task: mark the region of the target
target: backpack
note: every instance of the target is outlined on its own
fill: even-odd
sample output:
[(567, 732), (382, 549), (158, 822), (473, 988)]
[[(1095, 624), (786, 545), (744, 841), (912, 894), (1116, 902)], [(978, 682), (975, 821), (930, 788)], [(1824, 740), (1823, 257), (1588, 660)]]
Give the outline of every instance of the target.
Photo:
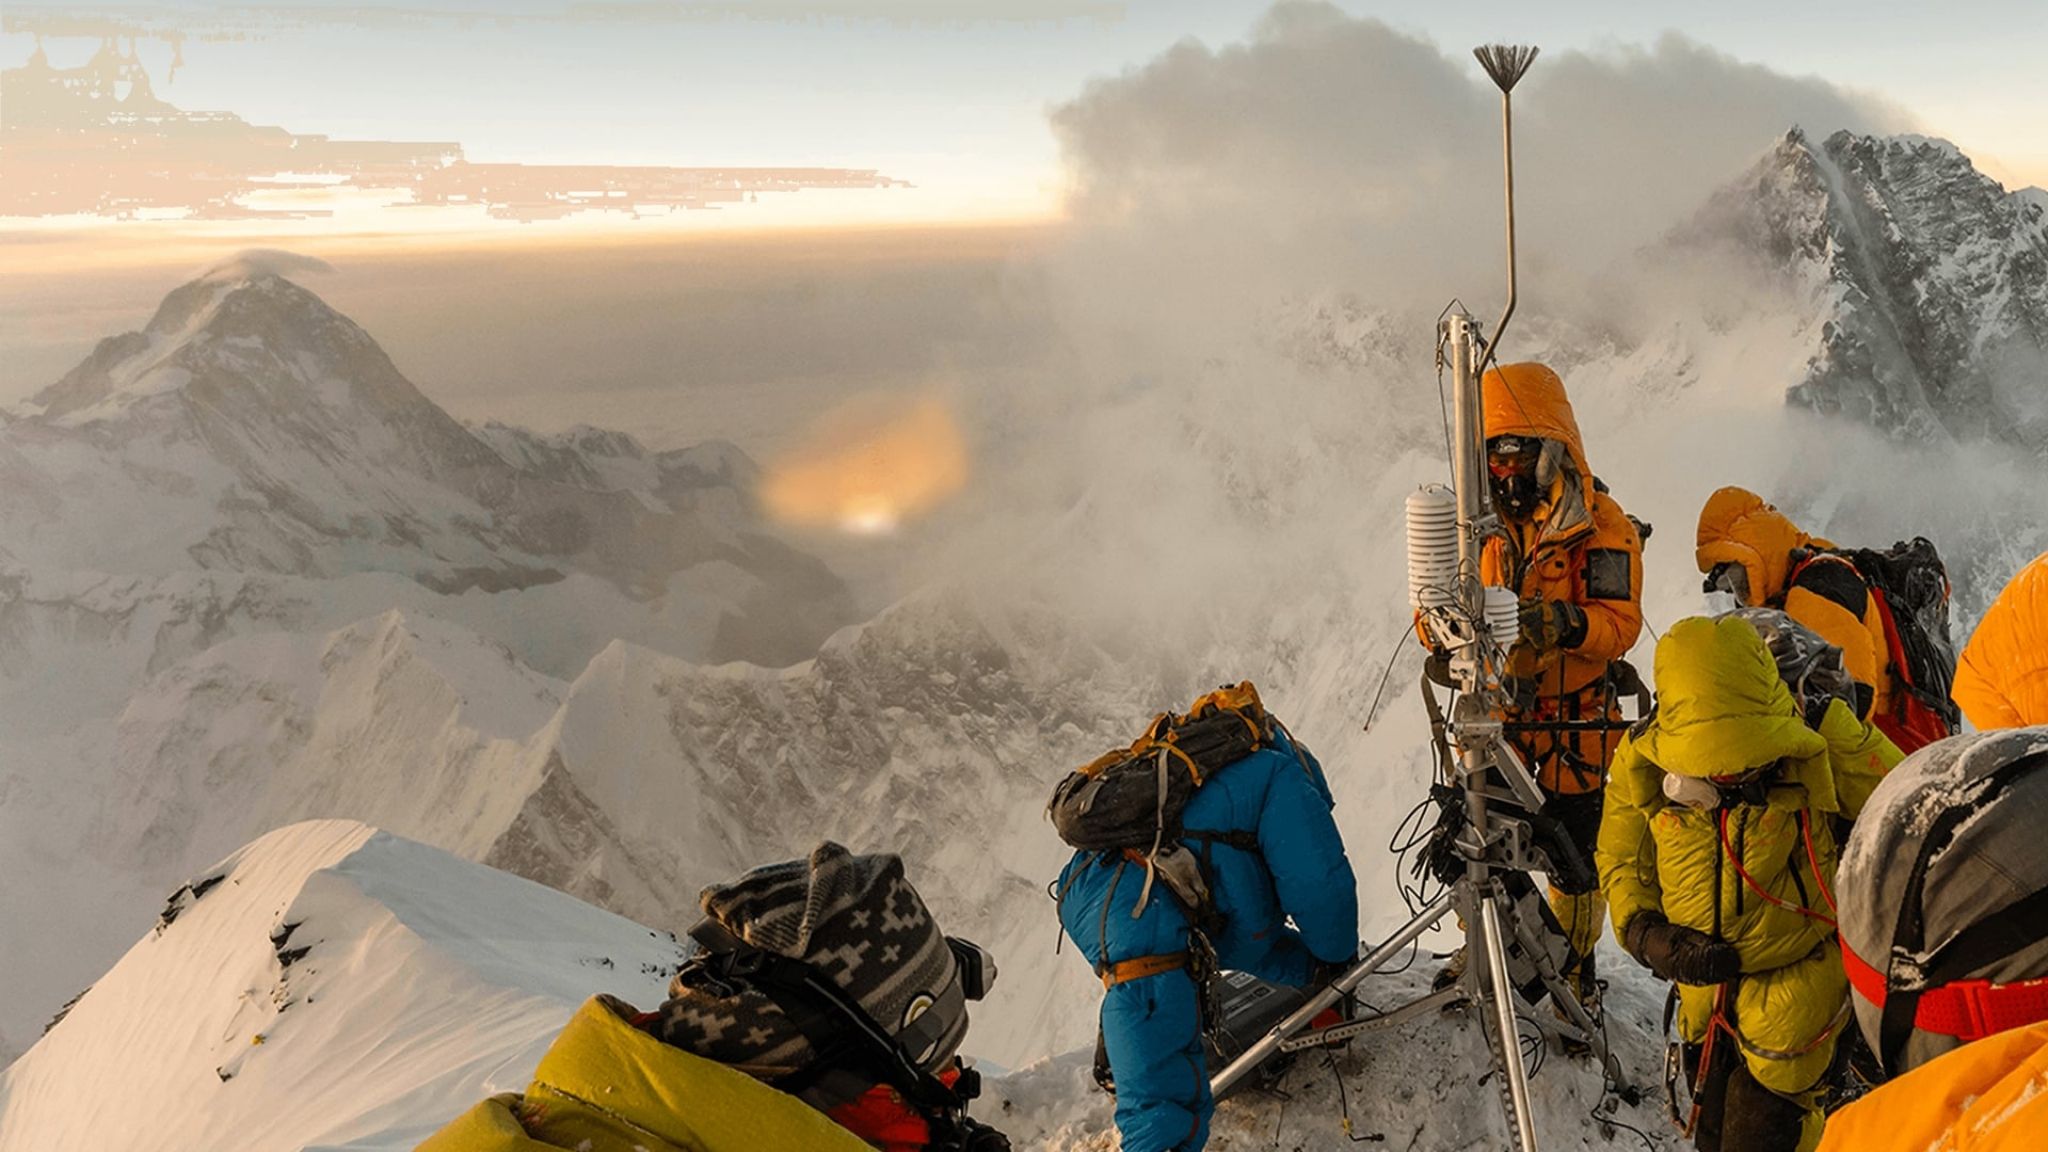
[(1185, 714), (1161, 713), (1129, 747), (1114, 749), (1071, 773), (1057, 786), (1046, 811), (1063, 840), (1075, 849), (1098, 852), (1131, 851), (1151, 859), (1180, 840), (1185, 830), (1181, 821), (1187, 803), (1202, 784), (1223, 768), (1273, 744), (1279, 725), (1262, 707), (1255, 687), (1248, 681), (1201, 696)]
[(1205, 1035), (1220, 1021), (1216, 976), (1219, 970), (1211, 941), (1223, 928), (1223, 917), (1215, 905), (1201, 859), (1182, 842), (1224, 843), (1255, 854), (1260, 847), (1250, 831), (1213, 832), (1185, 829), (1182, 819), (1187, 803), (1204, 783), (1232, 764), (1274, 744), (1285, 728), (1264, 709), (1254, 686), (1248, 680), (1198, 697), (1185, 714), (1158, 714), (1130, 746), (1112, 750), (1069, 774), (1056, 788), (1046, 811), (1065, 843), (1079, 850), (1124, 858), (1145, 867), (1146, 877), (1132, 916), (1140, 914), (1149, 901), (1154, 880), (1162, 881), (1188, 922), (1190, 939), (1186, 964), (1196, 985)]
[(1807, 726), (1818, 730), (1829, 707), (1838, 698), (1855, 710), (1857, 700), (1854, 682), (1843, 665), (1842, 651), (1780, 609), (1764, 607), (1740, 608), (1731, 614), (1755, 628), (1773, 658), (1781, 678), (1792, 695)]
[(1961, 730), (1961, 713), (1950, 697), (1958, 659), (1949, 626), (1950, 584), (1934, 543), (1920, 536), (1881, 551), (1871, 549), (1837, 550), (1833, 554), (1848, 560), (1873, 591), (1883, 625), (1890, 665), (1896, 679), (1890, 716), (1872, 716), (1871, 721), (1903, 751), (1908, 753)]

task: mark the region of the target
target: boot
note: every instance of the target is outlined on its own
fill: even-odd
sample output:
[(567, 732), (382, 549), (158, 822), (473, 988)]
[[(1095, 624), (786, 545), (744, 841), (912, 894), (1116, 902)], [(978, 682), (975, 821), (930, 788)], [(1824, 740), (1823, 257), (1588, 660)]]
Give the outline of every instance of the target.
[(1569, 894), (1553, 886), (1548, 889), (1548, 902), (1576, 957), (1591, 958), (1602, 934), (1606, 911), (1606, 902), (1603, 894), (1597, 889), (1585, 893)]
[(1723, 1152), (1795, 1152), (1801, 1145), (1809, 1109), (1766, 1088), (1751, 1076), (1746, 1066), (1739, 1063), (1728, 1078), (1719, 1133), (1719, 1149)]
[(1441, 991), (1459, 983), (1464, 977), (1467, 965), (1467, 949), (1460, 945), (1448, 958), (1432, 979), (1432, 991)]

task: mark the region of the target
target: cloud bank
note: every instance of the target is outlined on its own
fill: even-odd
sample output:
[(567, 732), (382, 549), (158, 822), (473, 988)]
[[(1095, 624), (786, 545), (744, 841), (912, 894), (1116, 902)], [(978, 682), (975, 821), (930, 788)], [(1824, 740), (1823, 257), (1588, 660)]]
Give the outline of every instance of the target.
[[(1501, 249), (1499, 95), (1470, 56), (1322, 4), (1289, 2), (1272, 7), (1242, 42), (1215, 48), (1184, 40), (1145, 65), (1094, 83), (1051, 116), (1070, 174), (1069, 208), (1098, 275), (1114, 279), (1121, 297), (1147, 279), (1198, 288), (1227, 285), (1233, 298), (1282, 291), (1350, 291), (1381, 300), (1427, 300), (1432, 310), (1456, 291), (1499, 298)], [(1902, 131), (1910, 119), (1883, 103), (1816, 79), (1785, 76), (1672, 34), (1652, 46), (1545, 54), (1515, 93), (1517, 177), (1525, 295), (1564, 278), (1583, 278), (1662, 233), (1795, 123), (1813, 131)]]

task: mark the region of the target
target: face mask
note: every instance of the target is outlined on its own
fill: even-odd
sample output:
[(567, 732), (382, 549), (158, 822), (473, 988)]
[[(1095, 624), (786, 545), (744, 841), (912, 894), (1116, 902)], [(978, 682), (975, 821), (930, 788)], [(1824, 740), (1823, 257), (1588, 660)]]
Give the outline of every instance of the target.
[(1750, 592), (1747, 568), (1742, 564), (1725, 560), (1710, 571), (1704, 585), (1704, 590), (1709, 594), (1720, 592), (1733, 596), (1738, 606), (1747, 605), (1750, 601)]
[(1743, 607), (1742, 602), (1732, 593), (1717, 589), (1704, 593), (1703, 614), (1710, 617), (1716, 617), (1736, 611)]
[(1524, 520), (1532, 515), (1540, 498), (1536, 479), (1541, 453), (1541, 441), (1504, 435), (1490, 442), (1487, 461), (1492, 497), (1497, 508), (1511, 519)]
[(1494, 477), (1491, 482), (1491, 490), (1495, 504), (1503, 514), (1512, 519), (1525, 520), (1533, 514), (1538, 500), (1537, 485), (1532, 471), (1503, 477)]

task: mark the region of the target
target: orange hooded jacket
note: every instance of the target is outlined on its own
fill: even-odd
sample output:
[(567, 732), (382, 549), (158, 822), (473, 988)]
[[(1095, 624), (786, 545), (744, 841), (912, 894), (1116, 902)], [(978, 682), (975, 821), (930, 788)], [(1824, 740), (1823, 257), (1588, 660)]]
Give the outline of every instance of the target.
[[(1483, 582), (1513, 588), (1521, 600), (1562, 600), (1580, 607), (1586, 618), (1585, 636), (1573, 647), (1537, 655), (1519, 644), (1510, 656), (1510, 672), (1535, 683), (1536, 705), (1521, 718), (1573, 720), (1620, 716), (1605, 682), (1610, 664), (1631, 650), (1641, 632), (1641, 540), (1637, 528), (1614, 499), (1595, 481), (1571, 404), (1556, 373), (1539, 363), (1516, 363), (1489, 370), (1482, 382), (1485, 436), (1516, 435), (1538, 437), (1559, 447), (1546, 447), (1538, 473), (1539, 483), (1548, 482), (1547, 492), (1527, 522), (1502, 521), (1509, 538), (1489, 538), (1480, 561)], [(1605, 768), (1622, 732), (1527, 733), (1519, 740), (1543, 787), (1556, 793), (1586, 793), (1602, 787)]]
[(2048, 1146), (2048, 1022), (1989, 1035), (1937, 1058), (1885, 1084), (1829, 1118), (1819, 1152), (1861, 1152), (1868, 1149), (1941, 1149), (1945, 1152), (2035, 1152)]
[(2048, 724), (2048, 554), (2038, 557), (2010, 581), (1981, 620), (1961, 656), (1951, 694), (1971, 723), (1981, 730)]
[(1750, 606), (1779, 606), (1792, 618), (1842, 650), (1846, 670), (1868, 695), (1857, 704), (1862, 719), (1891, 714), (1893, 690), (1889, 650), (1880, 608), (1870, 587), (1847, 560), (1823, 554), (1808, 558), (1794, 554), (1833, 547), (1828, 541), (1809, 535), (1758, 495), (1738, 487), (1725, 487), (1712, 494), (1702, 509), (1696, 535), (1696, 562), (1703, 575), (1725, 562), (1739, 563), (1747, 573)]

